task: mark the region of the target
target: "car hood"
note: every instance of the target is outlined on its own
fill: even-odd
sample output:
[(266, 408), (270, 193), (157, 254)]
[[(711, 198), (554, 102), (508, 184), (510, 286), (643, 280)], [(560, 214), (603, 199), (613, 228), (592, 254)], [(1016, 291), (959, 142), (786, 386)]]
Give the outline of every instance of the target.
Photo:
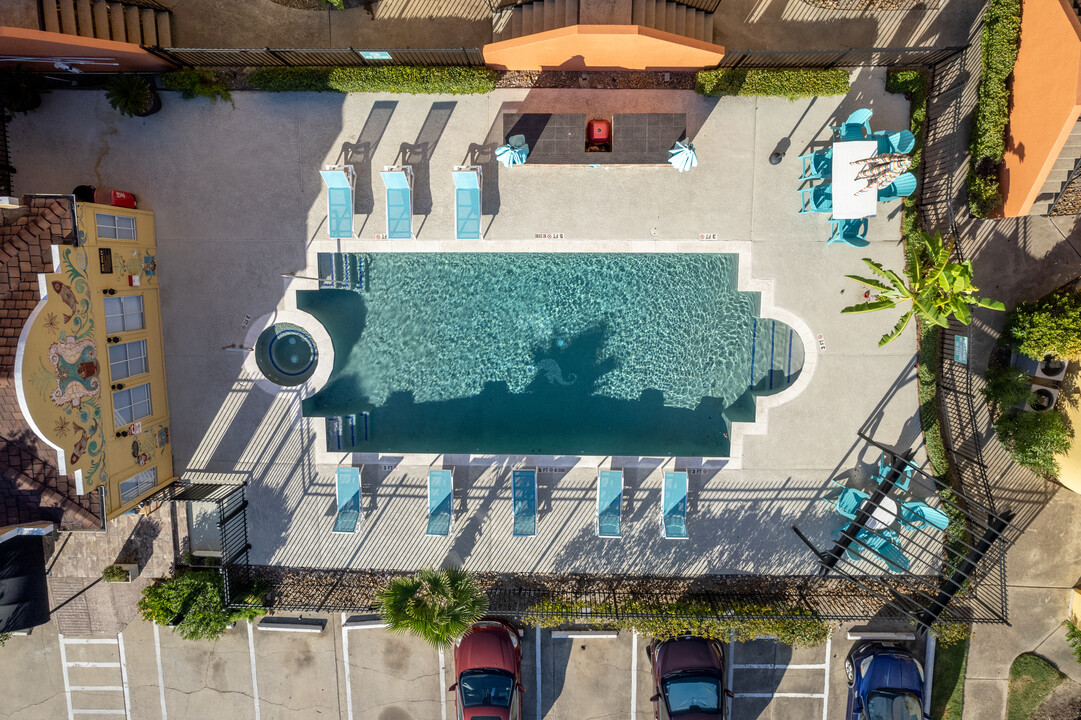
[(690, 639), (682, 639), (677, 642), (664, 643), (657, 648), (655, 660), (657, 669), (662, 678), (670, 673), (688, 670), (709, 670), (719, 673), (722, 669), (720, 661), (709, 641), (703, 639), (694, 638)]
[(883, 653), (875, 656), (862, 683), (866, 694), (879, 689), (910, 690), (922, 699), (923, 686), (915, 660), (906, 654)]
[(514, 661), (514, 649), (506, 630), (501, 627), (476, 628), (463, 638), (455, 653), (457, 675), (471, 669), (494, 669), (503, 670), (514, 674), (516, 669)]
[(509, 720), (509, 708), (480, 707), (465, 709), (464, 716), (465, 720)]

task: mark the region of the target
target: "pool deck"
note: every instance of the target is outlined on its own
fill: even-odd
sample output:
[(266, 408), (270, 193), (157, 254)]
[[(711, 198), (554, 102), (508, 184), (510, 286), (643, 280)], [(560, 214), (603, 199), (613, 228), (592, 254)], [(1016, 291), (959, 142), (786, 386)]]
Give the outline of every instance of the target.
[[(747, 98), (706, 99), (690, 92), (507, 90), (480, 97), (236, 93), (234, 108), (165, 95), (161, 114), (129, 120), (111, 110), (99, 92), (52, 92), (34, 115), (17, 117), (10, 128), (18, 192), (62, 193), (81, 183), (131, 190), (156, 217), (174, 462), (188, 480), (247, 481), (253, 561), (327, 567), (411, 568), (454, 561), (479, 570), (536, 572), (813, 573), (814, 559), (791, 530), (793, 523), (822, 544), (840, 519), (821, 499), (832, 476), (866, 473), (878, 456), (855, 435), (862, 428), (881, 442), (906, 448), (920, 442), (913, 328), (884, 349), (876, 341), (896, 320), (896, 312), (843, 316), (838, 311), (862, 298), (862, 288), (843, 274), (865, 272), (865, 255), (894, 268), (902, 264), (899, 203), (882, 204), (869, 226), (870, 248), (827, 247), (826, 215), (798, 215), (799, 153), (828, 144), (828, 127), (858, 107), (873, 108), (872, 127), (897, 131), (907, 125), (907, 102), (883, 90), (884, 71), (860, 70), (849, 96), (796, 101)], [(322, 421), (299, 417), (301, 391), (274, 389), (244, 366), (246, 357), (220, 348), (243, 343), (255, 325), (296, 313), (294, 289), (315, 286), (312, 281), (283, 279), (281, 273), (314, 276), (316, 251), (418, 251), (741, 252), (740, 288), (764, 291), (764, 313), (792, 323), (803, 337), (808, 361), (798, 386), (760, 406), (758, 422), (741, 433), (739, 459), (413, 456), (352, 457), (321, 452)], [(485, 165), (483, 241), (453, 241), (453, 166), (485, 158), (498, 141), (504, 112), (684, 112), (700, 165), (684, 175), (666, 167), (496, 167)], [(325, 194), (317, 169), (345, 161), (358, 168), (356, 240), (327, 240)], [(415, 169), (414, 241), (387, 241), (379, 169), (401, 162), (404, 152)], [(625, 468), (624, 537), (619, 541), (594, 538), (596, 467)], [(426, 472), (433, 464), (455, 468), (455, 523), (449, 539), (424, 536)], [(332, 535), (335, 464), (363, 464), (364, 520), (354, 535)], [(540, 467), (538, 536), (512, 539), (509, 483), (514, 467)], [(663, 469), (690, 469), (687, 541), (660, 537), (660, 482)], [(792, 143), (782, 164), (769, 165), (768, 156), (786, 135)]]

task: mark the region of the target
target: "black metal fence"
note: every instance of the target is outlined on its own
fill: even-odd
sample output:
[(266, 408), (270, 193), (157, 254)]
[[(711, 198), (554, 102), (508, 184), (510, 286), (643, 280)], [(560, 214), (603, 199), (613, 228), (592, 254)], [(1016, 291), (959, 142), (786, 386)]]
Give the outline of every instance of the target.
[(0, 104), (0, 195), (5, 196), (9, 196), (13, 195), (12, 175), (14, 174), (15, 170), (11, 163), (9, 148), (9, 140), (7, 122), (7, 111)]
[(223, 566), (236, 565), (246, 566), (249, 561), (250, 544), (248, 540), (246, 512), (247, 504), (244, 493), (245, 484), (227, 483), (188, 483), (174, 482), (144, 500), (142, 505), (157, 502), (180, 502), (211, 503), (217, 506), (218, 514), (217, 526), (219, 531)]
[(748, 50), (726, 49), (725, 55), (717, 67), (728, 68), (807, 67), (820, 68), (875, 66), (890, 67), (930, 66), (957, 55), (964, 49), (959, 47), (936, 48), (914, 47), (899, 48), (837, 49), (815, 50)]
[(438, 66), (483, 66), (484, 60), (481, 51), (476, 48), (428, 49), (407, 49), (399, 48), (377, 49), (334, 48), (320, 49), (291, 49), (257, 48), (242, 49), (214, 48), (195, 49), (187, 48), (143, 48), (180, 66), (232, 67), (373, 66), (400, 65)]

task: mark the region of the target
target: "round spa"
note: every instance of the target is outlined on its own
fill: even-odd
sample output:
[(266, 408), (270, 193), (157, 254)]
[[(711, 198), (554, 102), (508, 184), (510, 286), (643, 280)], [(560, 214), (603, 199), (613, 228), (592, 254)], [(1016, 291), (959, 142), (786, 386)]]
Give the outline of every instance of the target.
[(290, 323), (277, 323), (263, 330), (255, 344), (255, 357), (257, 365), (266, 378), (280, 386), (294, 386), (302, 384), (315, 372), (318, 356), (315, 343), (310, 334), (300, 327)]

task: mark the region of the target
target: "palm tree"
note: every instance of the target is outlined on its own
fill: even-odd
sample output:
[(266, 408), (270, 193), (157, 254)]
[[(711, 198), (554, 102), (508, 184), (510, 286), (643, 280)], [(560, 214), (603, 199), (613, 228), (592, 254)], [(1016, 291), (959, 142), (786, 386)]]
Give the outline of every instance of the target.
[(911, 248), (904, 270), (905, 278), (866, 257), (862, 260), (883, 280), (852, 275), (845, 276), (879, 291), (875, 300), (843, 308), (842, 313), (860, 313), (892, 308), (911, 302), (912, 305), (898, 321), (892, 330), (883, 335), (878, 344), (882, 346), (898, 337), (914, 315), (941, 327), (947, 327), (950, 316), (967, 325), (971, 320), (971, 305), (1001, 311), (1005, 308), (1001, 302), (975, 296), (978, 289), (972, 283), (972, 268), (970, 259), (960, 263), (949, 263), (954, 242), (945, 243), (940, 232), (933, 235), (921, 232), (920, 243)]
[(451, 567), (443, 569), (421, 569), (415, 576), (395, 579), (377, 595), (377, 603), (390, 631), (414, 634), (438, 648), (447, 646), (466, 634), (473, 623), (483, 616), (488, 607), (487, 596), (479, 590), (472, 574), (458, 567)]

